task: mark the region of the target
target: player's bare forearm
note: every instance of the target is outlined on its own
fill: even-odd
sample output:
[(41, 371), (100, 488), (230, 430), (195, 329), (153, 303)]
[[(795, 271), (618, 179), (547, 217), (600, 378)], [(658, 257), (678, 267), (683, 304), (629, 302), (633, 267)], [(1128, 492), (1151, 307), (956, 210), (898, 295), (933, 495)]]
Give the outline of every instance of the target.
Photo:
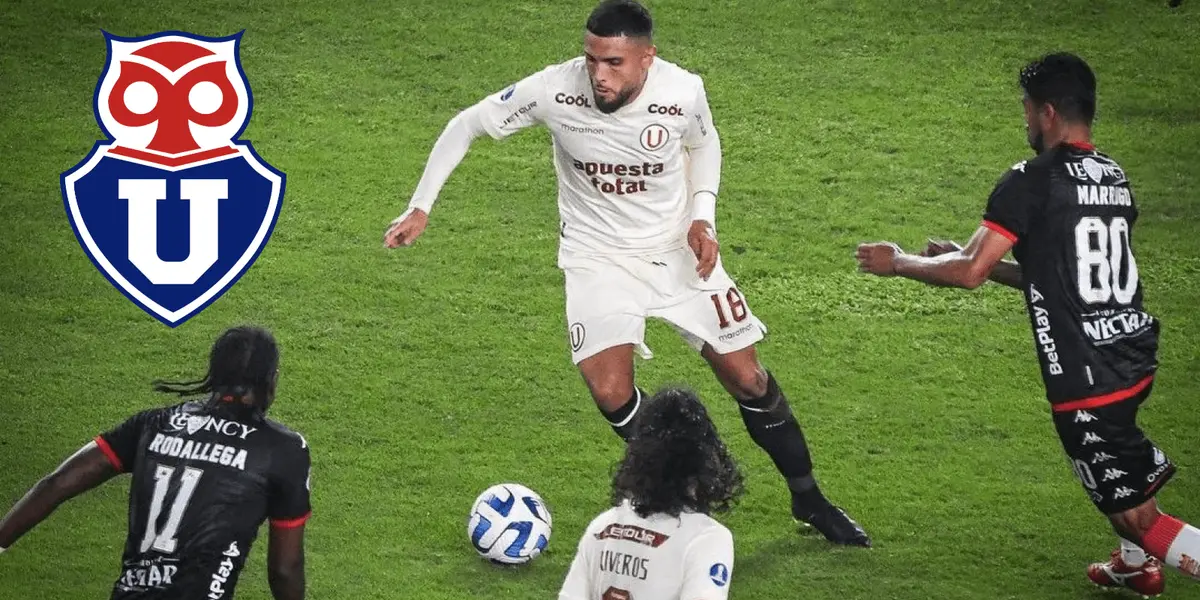
[(274, 600), (303, 600), (305, 593), (305, 562), (303, 541), (304, 526), (292, 528), (271, 527), (268, 545), (268, 581)]
[(981, 273), (970, 257), (959, 251), (934, 257), (925, 257), (906, 254), (896, 255), (894, 264), (896, 275), (912, 279), (936, 286), (974, 289), (987, 280), (986, 275)]
[(0, 523), (0, 547), (8, 548), (30, 530), (49, 517), (59, 505), (79, 494), (95, 487), (117, 474), (108, 459), (93, 443), (86, 446), (41, 480), (13, 507)]
[(993, 267), (989, 275), (989, 279), (996, 283), (1017, 289), (1023, 288), (1022, 277), (1022, 270), (1020, 265), (1013, 261), (1002, 261)]

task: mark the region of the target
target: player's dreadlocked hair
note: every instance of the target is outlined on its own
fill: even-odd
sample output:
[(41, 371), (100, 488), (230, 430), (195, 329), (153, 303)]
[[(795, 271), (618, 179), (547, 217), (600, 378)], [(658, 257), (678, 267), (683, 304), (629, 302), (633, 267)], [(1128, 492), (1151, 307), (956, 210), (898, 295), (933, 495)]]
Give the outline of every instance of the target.
[(653, 27), (652, 19), (647, 9), (634, 0), (604, 0), (593, 11), (587, 20), (586, 27), (587, 31), (599, 37), (615, 37), (622, 36), (651, 38)]
[(612, 501), (615, 506), (628, 499), (638, 515), (665, 514), (676, 516), (685, 510), (708, 514), (727, 511), (743, 490), (743, 477), (720, 438), (703, 405), (693, 391), (669, 386), (658, 392), (637, 415), (635, 429), (613, 479)]
[(192, 381), (172, 382), (157, 380), (153, 382), (155, 391), (186, 396), (210, 394), (210, 402), (231, 401), (253, 391), (255, 402), (255, 408), (264, 413), (271, 399), (272, 387), (279, 362), (279, 353), (275, 339), (269, 331), (258, 327), (240, 326), (226, 330), (215, 342), (210, 353), (208, 371), (202, 379)]
[(1096, 106), (1096, 79), (1094, 73), (1083, 59), (1071, 53), (1053, 53), (1027, 64), (1020, 72), (1019, 79), (1020, 85), (1031, 100), (1038, 105), (1052, 105), (1066, 120), (1090, 125), (1094, 118)]

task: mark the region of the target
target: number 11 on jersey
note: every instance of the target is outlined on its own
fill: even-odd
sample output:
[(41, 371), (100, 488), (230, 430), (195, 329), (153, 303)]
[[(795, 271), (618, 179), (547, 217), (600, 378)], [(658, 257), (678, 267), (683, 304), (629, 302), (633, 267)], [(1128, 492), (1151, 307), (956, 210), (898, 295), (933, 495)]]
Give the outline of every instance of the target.
[(156, 465), (154, 490), (145, 529), (145, 533), (141, 546), (141, 552), (145, 553), (152, 548), (157, 551), (169, 554), (175, 552), (177, 541), (175, 537), (191, 497), (203, 473), (200, 469), (186, 467), (182, 473), (179, 488), (172, 503), (167, 521), (160, 532), (155, 532), (168, 493), (175, 468), (163, 465)]

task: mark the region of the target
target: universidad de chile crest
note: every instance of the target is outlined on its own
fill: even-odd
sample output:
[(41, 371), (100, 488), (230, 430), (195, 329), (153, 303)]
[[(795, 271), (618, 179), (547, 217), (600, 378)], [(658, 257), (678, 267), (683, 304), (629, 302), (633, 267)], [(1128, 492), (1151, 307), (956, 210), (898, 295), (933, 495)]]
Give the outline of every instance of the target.
[(84, 251), (109, 281), (139, 307), (170, 327), (178, 326), (217, 299), (250, 267), (270, 237), (282, 203), (285, 175), (262, 160), (248, 142), (236, 141), (250, 120), (252, 98), (238, 55), (241, 33), (223, 38), (209, 38), (182, 32), (165, 32), (139, 38), (124, 38), (105, 33), (109, 54), (94, 95), (94, 113), (107, 140), (98, 141), (85, 159), (60, 177), (68, 218)]

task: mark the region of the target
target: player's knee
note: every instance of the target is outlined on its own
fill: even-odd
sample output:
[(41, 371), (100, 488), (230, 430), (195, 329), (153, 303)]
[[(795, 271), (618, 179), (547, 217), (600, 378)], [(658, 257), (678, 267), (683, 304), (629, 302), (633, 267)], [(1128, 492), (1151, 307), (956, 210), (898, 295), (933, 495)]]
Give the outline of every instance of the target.
[(751, 366), (733, 371), (727, 377), (733, 389), (734, 395), (738, 400), (749, 400), (764, 397), (768, 392), (768, 376), (765, 370), (759, 365), (751, 365)]
[(594, 400), (601, 409), (611, 412), (615, 411), (624, 405), (634, 395), (634, 382), (626, 378), (613, 376), (614, 377), (601, 377), (589, 382), (589, 389)]

